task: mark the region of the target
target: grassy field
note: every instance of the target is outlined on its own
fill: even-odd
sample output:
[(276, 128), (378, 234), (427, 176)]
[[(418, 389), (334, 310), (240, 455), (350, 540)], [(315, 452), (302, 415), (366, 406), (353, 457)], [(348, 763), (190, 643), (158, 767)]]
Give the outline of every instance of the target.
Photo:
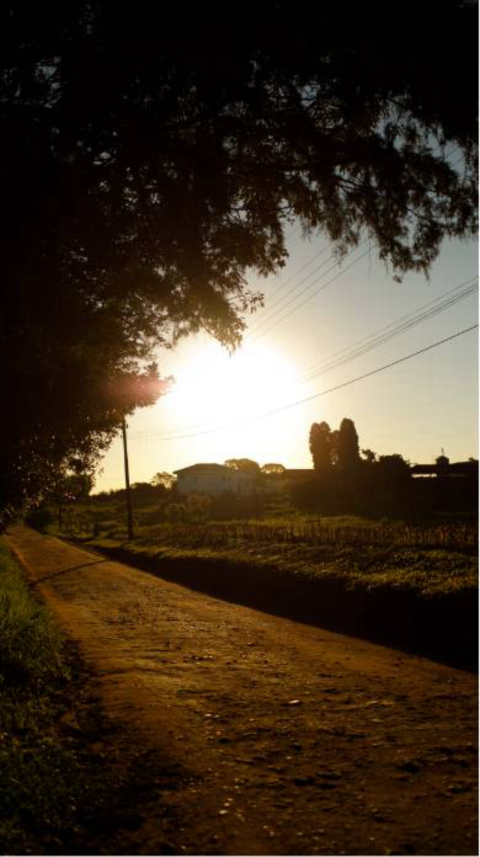
[[(137, 511), (135, 538), (127, 548), (133, 555), (161, 559), (218, 559), (229, 565), (275, 566), (280, 571), (309, 578), (338, 577), (349, 586), (370, 588), (387, 585), (396, 588), (411, 588), (426, 596), (466, 589), (473, 590), (477, 585), (477, 528), (471, 523), (462, 522), (417, 524), (388, 520), (379, 521), (354, 516), (314, 517), (294, 515), (256, 520), (225, 521), (205, 520), (147, 523), (155, 514), (155, 508)], [(123, 508), (103, 509), (82, 508), (72, 512), (65, 518), (66, 533), (101, 548), (112, 548), (125, 545), (126, 537)]]
[[(118, 764), (91, 746), (98, 739), (101, 715), (94, 702), (89, 699), (81, 664), (76, 654), (62, 639), (47, 610), (32, 592), (15, 561), (0, 540), (0, 854), (68, 854), (109, 853), (109, 837), (116, 827), (126, 824), (135, 811), (138, 777), (134, 771), (126, 770), (124, 761)], [(84, 722), (80, 727), (78, 718), (82, 714)]]

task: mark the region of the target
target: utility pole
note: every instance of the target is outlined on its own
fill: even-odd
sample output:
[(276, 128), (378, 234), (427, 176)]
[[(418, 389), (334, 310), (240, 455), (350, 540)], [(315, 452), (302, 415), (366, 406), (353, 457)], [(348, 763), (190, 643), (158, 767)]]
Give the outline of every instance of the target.
[(122, 418), (122, 429), (124, 453), (125, 474), (126, 494), (127, 518), (127, 524), (128, 540), (132, 540), (134, 537), (132, 508), (129, 473), (129, 468), (127, 444), (126, 424), (125, 415)]

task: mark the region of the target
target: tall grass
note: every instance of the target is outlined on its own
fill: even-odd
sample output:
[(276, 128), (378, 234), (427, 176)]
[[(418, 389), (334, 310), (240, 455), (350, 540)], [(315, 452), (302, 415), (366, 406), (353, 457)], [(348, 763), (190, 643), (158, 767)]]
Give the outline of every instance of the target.
[[(188, 547), (225, 548), (257, 545), (275, 547), (292, 544), (311, 546), (393, 546), (397, 547), (469, 550), (476, 550), (478, 543), (478, 531), (476, 526), (462, 523), (414, 524), (386, 519), (379, 521), (352, 516), (341, 516), (317, 518), (297, 516), (259, 520), (192, 520), (171, 522), (158, 520), (161, 516), (157, 510), (157, 523), (152, 523), (156, 511), (143, 510), (136, 520), (136, 531), (140, 537), (152, 543), (176, 545)], [(103, 536), (119, 540), (126, 537), (124, 509), (104, 509), (103, 513), (71, 509), (66, 523), (67, 529), (74, 534), (95, 537)]]
[(358, 522), (354, 520), (349, 524), (342, 521), (340, 520), (272, 521), (265, 522), (247, 521), (165, 524), (142, 529), (142, 535), (147, 538), (207, 546), (225, 547), (234, 544), (244, 543), (249, 545), (256, 544), (276, 546), (284, 544), (323, 545), (362, 545), (408, 547), (451, 548), (475, 548), (477, 544), (477, 533), (475, 528), (464, 525), (448, 525), (416, 526), (392, 522), (374, 525), (370, 522)]
[[(91, 752), (81, 730), (76, 730), (77, 738), (72, 738), (62, 725), (62, 715), (75, 716), (77, 661), (64, 645), (58, 629), (44, 605), (40, 603), (28, 585), (15, 561), (0, 540), (0, 854), (31, 854), (110, 853), (107, 846), (102, 851), (94, 828), (111, 825), (110, 817), (118, 815), (117, 801), (122, 800), (122, 775), (99, 764), (98, 756)], [(128, 817), (128, 806), (121, 811)], [(88, 829), (94, 824), (93, 835)]]
[(60, 641), (58, 629), (51, 620), (46, 608), (33, 595), (21, 574), (16, 563), (4, 545), (0, 544), (0, 686), (7, 680), (15, 679), (16, 684), (28, 682), (32, 683), (62, 675), (63, 669), (60, 654)]

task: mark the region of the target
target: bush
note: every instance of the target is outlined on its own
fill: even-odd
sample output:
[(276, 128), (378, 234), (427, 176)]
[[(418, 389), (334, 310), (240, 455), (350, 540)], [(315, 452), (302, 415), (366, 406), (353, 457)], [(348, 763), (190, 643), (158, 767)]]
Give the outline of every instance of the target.
[(192, 520), (202, 520), (208, 517), (212, 503), (211, 497), (207, 495), (196, 494), (188, 495), (187, 503), (187, 507), (189, 518)]
[(25, 518), (25, 522), (30, 526), (38, 530), (44, 530), (55, 521), (55, 516), (50, 508), (46, 507), (38, 507), (28, 512)]
[(141, 511), (136, 510), (136, 516), (139, 526), (153, 526), (162, 522), (165, 518), (165, 506), (163, 505), (152, 506)]
[(186, 507), (182, 504), (176, 503), (170, 503), (165, 508), (165, 516), (167, 520), (171, 522), (182, 521), (186, 519), (187, 515), (187, 511)]
[(266, 501), (265, 496), (261, 494), (247, 495), (237, 495), (229, 492), (211, 499), (211, 517), (218, 519), (261, 518), (264, 516)]

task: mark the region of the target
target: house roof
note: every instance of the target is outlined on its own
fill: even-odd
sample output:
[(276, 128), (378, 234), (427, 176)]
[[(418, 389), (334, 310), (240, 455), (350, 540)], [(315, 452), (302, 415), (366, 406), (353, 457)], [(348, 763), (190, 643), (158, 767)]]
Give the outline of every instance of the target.
[[(464, 461), (460, 462), (449, 463), (445, 468), (445, 473), (449, 475), (463, 475), (476, 474), (478, 471), (478, 461)], [(436, 463), (434, 464), (416, 464), (411, 467), (411, 473), (414, 475), (436, 475), (443, 472)]]
[(227, 466), (214, 463), (200, 463), (174, 471), (177, 476), (180, 474), (190, 475), (213, 474), (229, 474), (241, 479), (257, 479), (256, 474), (245, 473), (245, 472)]

